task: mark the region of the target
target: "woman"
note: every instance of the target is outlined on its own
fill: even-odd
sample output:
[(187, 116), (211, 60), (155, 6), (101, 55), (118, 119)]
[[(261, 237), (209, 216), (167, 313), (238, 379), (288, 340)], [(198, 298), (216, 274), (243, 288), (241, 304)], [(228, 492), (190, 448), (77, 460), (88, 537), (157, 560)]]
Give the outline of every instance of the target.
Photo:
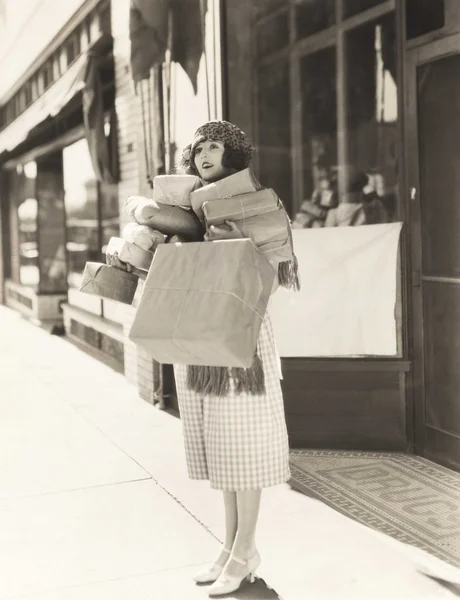
[[(262, 489), (286, 482), (290, 476), (288, 439), (280, 381), (281, 371), (270, 322), (267, 315), (262, 323), (254, 366), (247, 370), (230, 368), (174, 366), (177, 393), (183, 429), (188, 470), (191, 479), (208, 479), (212, 488), (222, 490), (225, 515), (225, 540), (221, 551), (212, 565), (194, 578), (197, 583), (213, 583), (208, 592), (210, 596), (220, 596), (237, 590), (245, 579), (254, 580), (253, 575), (261, 560), (254, 541)], [(217, 181), (249, 166), (254, 150), (243, 131), (227, 121), (212, 121), (198, 128), (193, 143), (183, 151), (182, 172), (199, 176), (204, 184)], [(211, 227), (205, 237), (206, 241), (243, 238), (235, 223), (227, 222), (230, 228)], [(219, 380), (218, 392), (212, 385)]]

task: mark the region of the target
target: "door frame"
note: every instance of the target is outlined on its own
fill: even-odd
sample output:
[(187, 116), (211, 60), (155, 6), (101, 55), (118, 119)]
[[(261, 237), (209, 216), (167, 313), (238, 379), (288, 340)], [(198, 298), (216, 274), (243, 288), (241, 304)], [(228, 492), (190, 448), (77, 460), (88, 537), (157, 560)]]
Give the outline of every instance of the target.
[[(406, 182), (409, 207), (411, 269), (410, 282), (411, 286), (412, 330), (412, 363), (414, 415), (414, 446), (416, 454), (424, 456), (425, 444), (425, 383), (424, 360), (424, 329), (422, 283), (421, 278), (423, 253), (420, 190), (417, 94), (417, 67), (450, 55), (460, 54), (460, 32), (406, 50), (405, 57), (404, 107), (405, 111), (404, 127), (405, 131), (405, 146)], [(415, 197), (411, 193), (415, 188)]]

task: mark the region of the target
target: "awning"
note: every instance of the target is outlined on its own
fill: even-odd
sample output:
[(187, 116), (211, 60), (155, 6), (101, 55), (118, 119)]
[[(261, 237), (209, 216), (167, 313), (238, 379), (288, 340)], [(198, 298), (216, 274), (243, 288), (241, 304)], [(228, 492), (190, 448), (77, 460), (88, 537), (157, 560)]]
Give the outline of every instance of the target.
[(61, 77), (41, 96), (14, 121), (0, 132), (0, 154), (6, 151), (11, 151), (24, 141), (25, 141), (32, 129), (49, 117), (55, 117), (85, 85), (85, 77), (88, 59), (88, 55), (86, 52), (81, 55)]

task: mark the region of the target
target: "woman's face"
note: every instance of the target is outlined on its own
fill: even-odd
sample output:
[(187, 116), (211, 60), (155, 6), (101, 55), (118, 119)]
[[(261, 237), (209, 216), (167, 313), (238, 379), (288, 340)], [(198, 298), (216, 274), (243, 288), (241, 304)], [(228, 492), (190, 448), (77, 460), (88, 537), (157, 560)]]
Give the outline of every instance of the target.
[(223, 143), (219, 141), (207, 140), (200, 143), (196, 146), (194, 157), (194, 162), (200, 177), (207, 182), (212, 182), (226, 177), (232, 173), (232, 170), (222, 165), (222, 160), (225, 148)]

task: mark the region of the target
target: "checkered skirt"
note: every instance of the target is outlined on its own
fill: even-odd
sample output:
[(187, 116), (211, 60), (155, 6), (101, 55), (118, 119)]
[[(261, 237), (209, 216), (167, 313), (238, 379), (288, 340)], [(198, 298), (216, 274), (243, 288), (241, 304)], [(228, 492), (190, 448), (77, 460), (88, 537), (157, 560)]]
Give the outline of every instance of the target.
[(209, 479), (211, 487), (228, 491), (237, 491), (258, 489), (286, 482), (290, 477), (288, 439), (280, 380), (281, 372), (270, 320), (267, 315), (259, 333), (258, 352), (264, 367), (266, 393), (262, 395), (235, 394), (232, 384), (230, 393), (226, 397), (201, 396), (187, 388), (187, 367), (183, 365), (174, 365), (177, 393), (185, 444), (186, 457), (189, 475), (193, 479)]

